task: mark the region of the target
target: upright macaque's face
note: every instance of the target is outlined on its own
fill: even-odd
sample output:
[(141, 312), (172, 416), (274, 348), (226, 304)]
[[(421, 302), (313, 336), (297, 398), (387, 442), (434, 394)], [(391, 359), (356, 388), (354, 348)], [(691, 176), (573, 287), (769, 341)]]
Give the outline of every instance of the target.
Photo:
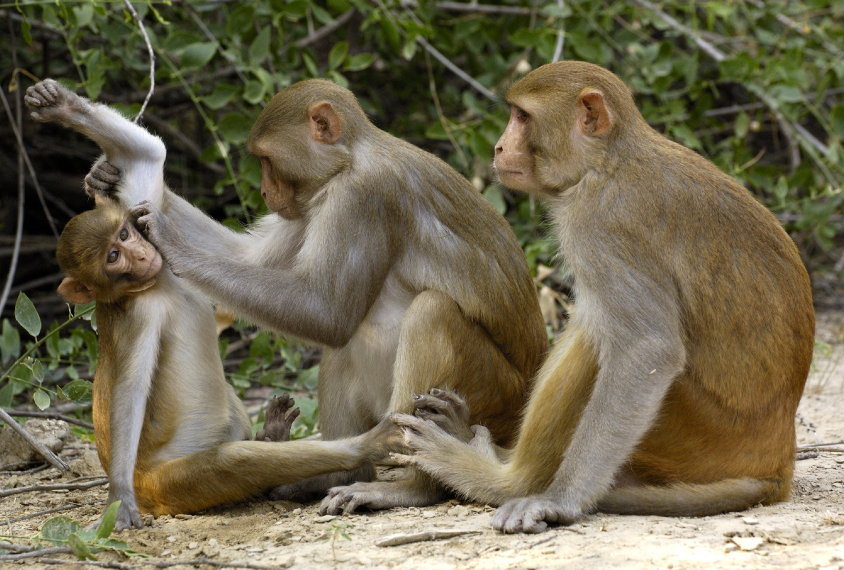
[(286, 219), (296, 219), (302, 214), (295, 198), (295, 190), (292, 184), (284, 180), (279, 174), (278, 169), (274, 168), (273, 161), (268, 157), (264, 156), (260, 158), (262, 169), (261, 194), (269, 210), (276, 213)]
[(525, 192), (536, 192), (540, 191), (535, 179), (534, 162), (529, 143), (528, 127), (533, 118), (523, 109), (516, 105), (511, 105), (511, 116), (504, 132), (496, 144), (493, 164), (495, 172), (500, 183), (508, 188)]
[(155, 247), (148, 241), (144, 237), (129, 220), (124, 220), (118, 228), (106, 250), (103, 271), (115, 285), (115, 288), (130, 291), (140, 291), (153, 285), (156, 277), (162, 267), (162, 257)]

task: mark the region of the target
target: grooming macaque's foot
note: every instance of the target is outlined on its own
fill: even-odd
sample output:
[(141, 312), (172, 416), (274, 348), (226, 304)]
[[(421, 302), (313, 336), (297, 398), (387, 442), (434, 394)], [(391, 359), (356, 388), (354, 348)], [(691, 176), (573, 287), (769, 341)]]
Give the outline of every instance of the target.
[(432, 486), (422, 485), (415, 477), (398, 481), (379, 481), (363, 483), (357, 483), (347, 486), (330, 488), (328, 495), (323, 500), (320, 506), (320, 515), (334, 515), (355, 512), (358, 507), (364, 507), (375, 510), (397, 507), (426, 506), (435, 503), (443, 498), (443, 492)]
[(570, 524), (582, 515), (581, 509), (569, 507), (558, 498), (547, 495), (534, 495), (528, 497), (516, 499), (507, 502), (498, 509), (492, 519), (492, 527), (504, 533), (540, 533), (545, 531), (549, 523)]
[(84, 180), (84, 189), (87, 195), (94, 197), (101, 196), (111, 199), (113, 199), (117, 190), (116, 186), (120, 181), (120, 170), (101, 157), (94, 165)]
[(273, 397), (266, 409), (264, 426), (256, 434), (256, 441), (279, 442), (286, 442), (290, 440), (290, 435), (293, 422), (300, 414), (299, 408), (291, 409), (295, 402), (286, 392), (280, 396)]
[(52, 79), (47, 79), (33, 86), (28, 88), (24, 98), (25, 103), (33, 109), (31, 116), (35, 121), (46, 122), (60, 120), (74, 113), (85, 111), (89, 103), (74, 93), (68, 90)]
[(471, 440), (474, 435), (470, 427), (470, 413), (466, 403), (456, 392), (434, 388), (427, 394), (418, 394), (414, 395), (415, 416), (434, 423), (447, 433), (464, 442)]

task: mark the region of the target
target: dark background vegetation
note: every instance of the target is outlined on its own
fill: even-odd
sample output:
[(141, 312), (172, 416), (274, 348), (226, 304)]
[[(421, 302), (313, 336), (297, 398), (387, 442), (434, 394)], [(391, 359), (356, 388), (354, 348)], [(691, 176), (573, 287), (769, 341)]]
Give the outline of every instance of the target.
[[(22, 107), (22, 92), (37, 78), (55, 77), (90, 98), (116, 106), (134, 117), (150, 89), (150, 55), (138, 21), (142, 22), (155, 54), (155, 87), (141, 123), (164, 139), (168, 149), (166, 178), (171, 187), (235, 228), (263, 213), (259, 165), (242, 148), (249, 128), (272, 95), (289, 84), (311, 77), (324, 77), (351, 88), (376, 126), (439, 155), (468, 177), (512, 223), (552, 310), (563, 313), (567, 280), (556, 258), (553, 236), (542, 222), (542, 204), (494, 186), (491, 176), (492, 149), (509, 116), (500, 94), (527, 71), (557, 58), (583, 60), (609, 67), (631, 87), (645, 119), (669, 137), (703, 154), (746, 186), (753, 195), (772, 210), (793, 237), (812, 276), (818, 307), (841, 307), (844, 260), (841, 181), (844, 177), (844, 7), (841, 3), (745, 0), (716, 2), (574, 0), (489, 0), (489, 4), (420, 0), (294, 0), (133, 2), (134, 16), (123, 1), (40, 1), (0, 2), (0, 83), (6, 102), (0, 120), (0, 279), (11, 278), (2, 315), (0, 407), (20, 409), (34, 403), (68, 411), (84, 403), (96, 356), (96, 340), (87, 325), (47, 337), (51, 324), (67, 321), (69, 309), (54, 291), (61, 278), (54, 256), (56, 234), (70, 217), (92, 206), (81, 191), (83, 178), (99, 151), (93, 143), (58, 126), (35, 124)], [(232, 381), (246, 394), (261, 386), (305, 393), (314, 386), (318, 350), (297, 347), (241, 324), (224, 335), (221, 346)], [(17, 326), (13, 310), (21, 290), (31, 300), (43, 326), (35, 337)], [(303, 432), (313, 428), (314, 401), (299, 397), (305, 407)], [(13, 125), (19, 128), (24, 146), (18, 146)], [(25, 201), (18, 235), (20, 194)], [(27, 359), (20, 356), (38, 342)]]

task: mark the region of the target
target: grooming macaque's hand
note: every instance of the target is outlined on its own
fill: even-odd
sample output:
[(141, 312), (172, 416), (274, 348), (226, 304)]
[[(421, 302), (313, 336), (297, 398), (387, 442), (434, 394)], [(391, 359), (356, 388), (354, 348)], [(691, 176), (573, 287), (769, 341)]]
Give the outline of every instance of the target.
[(264, 426), (256, 434), (256, 441), (279, 442), (286, 442), (290, 440), (290, 435), (293, 422), (300, 414), (299, 408), (291, 409), (295, 402), (286, 392), (280, 396), (273, 397), (266, 409)]
[(135, 221), (139, 229), (145, 234), (147, 238), (159, 251), (168, 263), (174, 275), (180, 275), (180, 255), (190, 247), (181, 230), (166, 217), (158, 207), (147, 200), (136, 205), (130, 209), (130, 215)]
[(74, 93), (68, 90), (52, 79), (46, 79), (27, 89), (24, 99), (25, 103), (33, 110), (31, 114), (32, 119), (41, 122), (47, 122), (60, 120), (71, 114), (82, 111), (88, 102)]
[(492, 519), (492, 527), (504, 533), (540, 533), (546, 531), (548, 523), (571, 524), (583, 514), (579, 508), (568, 506), (557, 496), (547, 493), (512, 500), (499, 507)]
[(84, 181), (84, 189), (87, 195), (93, 197), (98, 196), (102, 196), (109, 199), (115, 199), (116, 187), (120, 180), (121, 171), (110, 163), (106, 161), (102, 156), (93, 166), (91, 170), (87, 175)]
[(466, 403), (456, 392), (434, 388), (427, 394), (418, 394), (414, 395), (415, 416), (419, 418), (433, 422), (447, 433), (464, 442), (471, 440), (474, 434), (470, 427), (470, 413)]

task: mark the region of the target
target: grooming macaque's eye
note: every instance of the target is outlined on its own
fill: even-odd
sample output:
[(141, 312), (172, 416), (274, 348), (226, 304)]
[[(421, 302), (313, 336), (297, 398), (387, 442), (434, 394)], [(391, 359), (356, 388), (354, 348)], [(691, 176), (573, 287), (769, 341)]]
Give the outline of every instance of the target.
[[(129, 236), (128, 228), (123, 227), (120, 232), (119, 237), (121, 241), (125, 241)], [(112, 252), (115, 253), (117, 252)]]
[[(107, 257), (107, 261), (109, 264), (114, 263), (118, 260), (119, 256), (119, 251), (117, 250), (114, 250), (110, 251)], [(122, 233), (121, 231), (121, 237), (123, 240), (122, 235), (123, 231)]]

